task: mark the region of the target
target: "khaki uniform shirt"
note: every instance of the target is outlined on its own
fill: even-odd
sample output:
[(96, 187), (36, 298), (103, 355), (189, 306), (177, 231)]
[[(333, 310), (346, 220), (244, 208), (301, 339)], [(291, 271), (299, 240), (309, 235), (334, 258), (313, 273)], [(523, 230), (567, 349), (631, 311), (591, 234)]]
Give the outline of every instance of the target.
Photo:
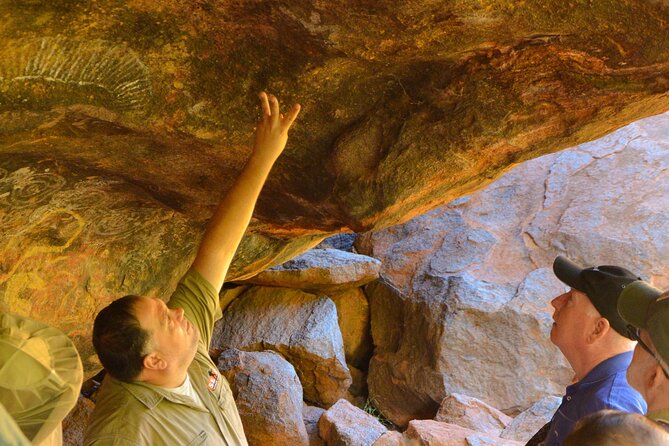
[(654, 421), (664, 428), (667, 431), (669, 431), (669, 408), (661, 409), (656, 411), (650, 412), (645, 416)]
[(169, 308), (183, 308), (188, 319), (199, 330), (200, 338), (195, 359), (187, 371), (194, 389), (206, 407), (200, 407), (190, 399), (157, 386), (140, 382), (126, 383), (107, 376), (98, 394), (97, 403), (85, 436), (84, 446), (123, 445), (149, 445), (153, 446), (168, 445), (247, 445), (241, 421), (228, 382), (219, 372), (207, 353), (215, 320), (221, 317), (218, 295), (212, 285), (192, 269), (185, 276), (168, 302)]
[(21, 430), (6, 410), (2, 404), (0, 404), (0, 445), (25, 446), (30, 446), (31, 442), (27, 439)]

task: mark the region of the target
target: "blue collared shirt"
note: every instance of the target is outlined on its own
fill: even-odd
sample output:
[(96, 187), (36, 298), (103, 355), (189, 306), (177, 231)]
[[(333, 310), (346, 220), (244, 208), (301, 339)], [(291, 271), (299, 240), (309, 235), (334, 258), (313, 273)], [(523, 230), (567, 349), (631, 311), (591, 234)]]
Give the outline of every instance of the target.
[(561, 403), (551, 422), (551, 426), (543, 446), (560, 446), (568, 434), (573, 430), (574, 426), (579, 419), (592, 413), (605, 409), (611, 409), (642, 414), (646, 412), (647, 406), (642, 396), (627, 383), (626, 376), (626, 371), (632, 359), (633, 352), (629, 351), (612, 357), (600, 363), (578, 382), (567, 387)]

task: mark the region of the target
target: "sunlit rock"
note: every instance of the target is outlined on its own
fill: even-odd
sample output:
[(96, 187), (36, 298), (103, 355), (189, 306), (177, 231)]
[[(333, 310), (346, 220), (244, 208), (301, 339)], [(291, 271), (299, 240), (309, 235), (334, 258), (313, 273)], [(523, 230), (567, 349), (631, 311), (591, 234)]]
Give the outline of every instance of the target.
[(232, 302), (219, 322), (216, 337), (212, 341), (212, 347), (222, 349), (233, 348), (250, 351), (273, 350), (285, 357), (295, 368), (303, 387), (304, 400), (328, 407), (346, 396), (351, 383), (351, 376), (346, 364), (342, 338), (337, 321), (336, 307), (330, 299), (292, 289), (264, 287), (254, 287)]
[(549, 301), (566, 289), (552, 274), (551, 265), (556, 255), (564, 255), (583, 265), (618, 264), (663, 287), (669, 286), (669, 268), (666, 264), (669, 236), (665, 230), (669, 221), (669, 169), (669, 142), (666, 137), (669, 115), (660, 115), (631, 125), (600, 140), (524, 163), (484, 190), (462, 198), (404, 224), (368, 235), (359, 240), (358, 248), (382, 261), (384, 281), (366, 287), (370, 301), (375, 354), (370, 364), (369, 389), (380, 410), (394, 422), (403, 425), (413, 418), (432, 418), (444, 396), (455, 391), (477, 397), (506, 412), (513, 413), (526, 408), (546, 395), (561, 395), (573, 374), (562, 354), (549, 341), (553, 310)]
[(245, 352), (234, 349), (224, 351), (219, 357), (217, 365), (222, 374), (228, 379), (244, 427), (244, 431), (249, 444), (260, 445), (268, 444), (288, 446), (308, 446), (309, 442), (306, 429), (302, 417), (302, 387), (293, 367), (277, 353), (269, 351), (261, 352)]

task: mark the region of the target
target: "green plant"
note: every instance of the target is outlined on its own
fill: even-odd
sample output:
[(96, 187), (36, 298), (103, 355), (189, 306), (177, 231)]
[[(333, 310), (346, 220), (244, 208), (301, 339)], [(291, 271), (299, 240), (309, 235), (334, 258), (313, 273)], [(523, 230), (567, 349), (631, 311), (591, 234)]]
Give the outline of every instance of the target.
[(377, 408), (378, 404), (376, 400), (372, 398), (368, 398), (362, 408), (362, 410), (369, 414), (373, 416), (383, 425), (387, 428), (391, 429), (395, 429), (396, 427), (389, 419), (385, 417), (381, 411)]

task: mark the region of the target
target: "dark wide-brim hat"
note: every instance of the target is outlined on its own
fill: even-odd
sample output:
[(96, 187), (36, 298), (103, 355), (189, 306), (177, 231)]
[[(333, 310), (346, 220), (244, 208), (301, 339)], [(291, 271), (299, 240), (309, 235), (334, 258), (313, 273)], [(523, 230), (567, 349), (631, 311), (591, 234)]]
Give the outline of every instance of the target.
[(615, 265), (606, 265), (584, 268), (563, 256), (559, 256), (554, 260), (553, 269), (557, 278), (570, 287), (587, 295), (593, 305), (603, 317), (605, 317), (616, 332), (631, 339), (627, 328), (627, 324), (618, 313), (618, 298), (627, 285), (640, 279), (637, 275), (626, 269)]
[(665, 362), (669, 362), (669, 292), (664, 292), (643, 281), (637, 281), (630, 284), (621, 294), (618, 304), (618, 310), (623, 319), (635, 328), (647, 330), (655, 349)]

